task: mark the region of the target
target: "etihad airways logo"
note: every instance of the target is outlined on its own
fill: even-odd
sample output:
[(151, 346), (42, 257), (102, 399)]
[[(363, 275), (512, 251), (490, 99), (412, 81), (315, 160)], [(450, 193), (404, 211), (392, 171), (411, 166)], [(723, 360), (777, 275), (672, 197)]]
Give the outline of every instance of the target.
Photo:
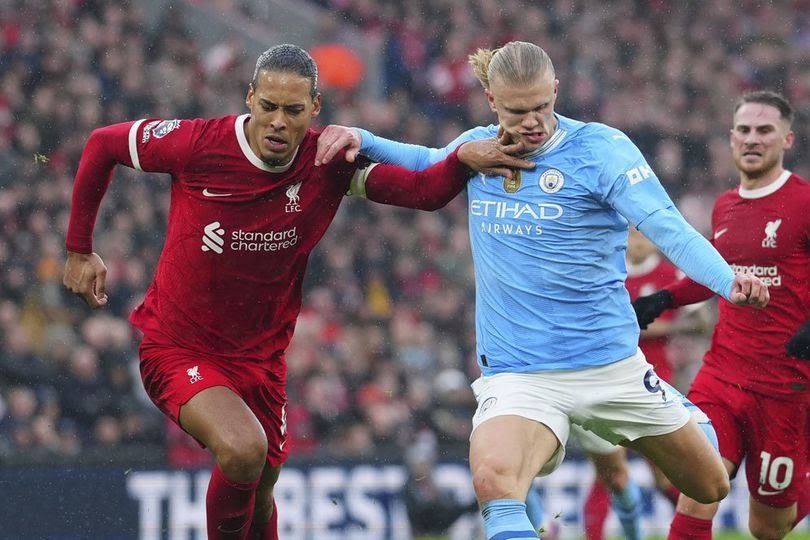
[(781, 276), (779, 275), (778, 266), (741, 265), (731, 264), (731, 267), (735, 274), (746, 274), (758, 277), (769, 287), (776, 286), (781, 286)]
[[(469, 206), (470, 215), (484, 220), (479, 224), (481, 232), (489, 234), (519, 235), (524, 236), (542, 234), (542, 228), (539, 222), (545, 220), (557, 220), (563, 216), (563, 207), (553, 203), (541, 203), (533, 204), (516, 202), (477, 200), (470, 201)], [(523, 220), (517, 224), (512, 220)]]
[(218, 254), (223, 254), (226, 244), (231, 251), (264, 252), (272, 252), (287, 249), (297, 244), (298, 240), (296, 227), (281, 231), (250, 231), (236, 230), (227, 235), (220, 222), (216, 221), (204, 226), (201, 250), (205, 252), (212, 251)]

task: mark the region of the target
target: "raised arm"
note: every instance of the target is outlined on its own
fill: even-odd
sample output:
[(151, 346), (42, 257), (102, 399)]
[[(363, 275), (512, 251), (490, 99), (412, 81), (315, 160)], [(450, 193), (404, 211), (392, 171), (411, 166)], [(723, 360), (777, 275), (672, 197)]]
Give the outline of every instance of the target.
[(315, 164), (320, 165), (328, 162), (345, 149), (347, 161), (353, 161), (359, 153), (376, 162), (395, 164), (414, 170), (422, 170), (444, 159), (464, 143), (476, 140), (490, 140), (496, 143), (486, 147), (490, 155), (485, 156), (477, 151), (470, 153), (469, 167), (485, 174), (511, 177), (513, 169), (530, 169), (535, 167), (533, 162), (510, 156), (519, 156), (523, 150), (523, 143), (513, 144), (497, 136), (494, 128), (477, 127), (467, 131), (452, 141), (445, 148), (430, 148), (423, 146), (399, 142), (376, 136), (367, 130), (334, 125), (325, 127), (319, 138)]

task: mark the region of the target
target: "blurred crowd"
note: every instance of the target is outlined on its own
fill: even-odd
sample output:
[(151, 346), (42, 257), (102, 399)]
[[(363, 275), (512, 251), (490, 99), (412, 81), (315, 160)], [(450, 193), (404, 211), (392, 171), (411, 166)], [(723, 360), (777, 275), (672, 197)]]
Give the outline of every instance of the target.
[[(65, 232), (74, 174), (86, 136), (99, 125), (146, 117), (181, 118), (241, 113), (255, 57), (227, 54), (229, 44), (205, 49), (176, 15), (147, 32), (139, 3), (110, 0), (12, 0), (0, 3), (0, 455), (0, 462), (100, 459), (137, 455), (179, 466), (205, 465), (208, 458), (182, 431), (167, 423), (141, 391), (137, 362), (137, 337), (126, 318), (145, 292), (162, 245), (169, 189), (167, 177), (118, 168), (99, 216), (94, 245), (107, 264), (109, 306), (93, 313), (61, 287)], [(584, 120), (603, 121), (626, 131), (642, 150), (684, 214), (700, 231), (707, 232), (713, 198), (736, 181), (727, 140), (733, 102), (742, 91), (764, 87), (784, 92), (797, 110), (795, 150), (789, 153), (788, 168), (810, 178), (810, 162), (803, 153), (810, 140), (810, 0), (682, 2), (615, 0), (595, 4), (581, 0), (520, 1), (454, 0), (320, 0), (324, 41), (337, 40), (347, 24), (381, 48), (380, 80), (323, 85), (324, 112), (317, 122), (364, 126), (381, 135), (441, 147), (466, 128), (495, 120), (466, 61), (468, 53), (513, 39), (533, 41), (548, 50), (561, 81), (557, 112)], [(468, 385), (477, 375), (474, 351), (474, 295), (464, 196), (441, 211), (427, 214), (348, 199), (313, 257), (306, 281), (305, 302), (289, 353), (289, 424), (295, 458), (399, 459), (414, 433), (427, 428), (435, 433), (442, 455), (463, 455), (475, 402)], [(251, 15), (249, 2), (211, 2), (237, 19)]]

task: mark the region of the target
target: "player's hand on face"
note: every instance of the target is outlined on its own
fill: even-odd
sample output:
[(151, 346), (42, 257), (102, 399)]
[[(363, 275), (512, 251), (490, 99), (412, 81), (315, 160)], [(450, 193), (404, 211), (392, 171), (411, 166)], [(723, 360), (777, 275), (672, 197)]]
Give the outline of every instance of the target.
[(356, 157), (360, 150), (361, 140), (360, 134), (354, 129), (338, 125), (328, 125), (322, 132), (318, 139), (315, 162), (316, 166), (327, 163), (342, 151), (346, 149), (345, 159), (349, 162), (354, 162)]
[(517, 157), (524, 149), (523, 142), (511, 144), (501, 137), (497, 139), (485, 139), (470, 141), (462, 144), (458, 151), (459, 160), (472, 169), (486, 174), (511, 178), (515, 169), (534, 169), (535, 162)]
[(769, 293), (767, 285), (758, 277), (745, 274), (736, 274), (732, 288), (731, 299), (736, 305), (750, 305), (759, 308), (764, 308), (767, 304), (769, 300)]
[(68, 251), (63, 277), (63, 285), (79, 296), (92, 308), (98, 308), (107, 304), (108, 298), (105, 291), (107, 269), (102, 260), (96, 253), (83, 254)]

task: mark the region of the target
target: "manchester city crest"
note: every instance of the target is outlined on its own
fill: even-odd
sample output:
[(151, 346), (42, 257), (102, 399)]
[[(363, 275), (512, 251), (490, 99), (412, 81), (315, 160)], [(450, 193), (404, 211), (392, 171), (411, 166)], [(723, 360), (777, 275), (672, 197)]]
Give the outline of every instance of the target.
[(564, 184), (564, 177), (562, 172), (556, 169), (549, 169), (542, 173), (539, 179), (539, 187), (546, 193), (551, 194), (556, 193), (561, 190)]
[(508, 193), (515, 193), (519, 190), (521, 183), (521, 170), (514, 170), (511, 178), (504, 177), (503, 186), (504, 191)]

